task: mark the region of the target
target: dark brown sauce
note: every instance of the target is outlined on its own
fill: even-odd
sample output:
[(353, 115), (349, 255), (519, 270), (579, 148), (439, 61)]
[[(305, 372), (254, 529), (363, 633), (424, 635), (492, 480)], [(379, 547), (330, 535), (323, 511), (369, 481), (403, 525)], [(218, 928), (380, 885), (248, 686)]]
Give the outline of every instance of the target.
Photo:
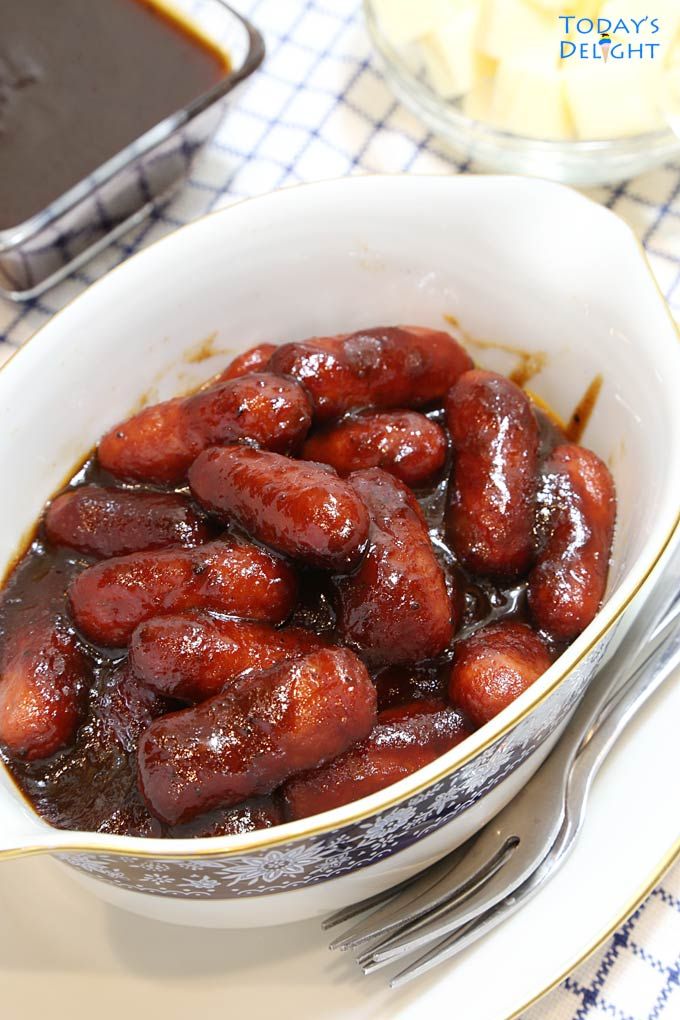
[(545, 354), (541, 352), (530, 353), (518, 351), (519, 359), (519, 364), (510, 374), (509, 378), (519, 386), (524, 388), (531, 379), (541, 371), (545, 364), (546, 358)]
[[(454, 315), (445, 314), (443, 318), (456, 332), (466, 347), (471, 347), (483, 350), (498, 350), (517, 357), (517, 365), (508, 376), (514, 383), (524, 389), (531, 380), (543, 370), (548, 356), (543, 352), (530, 352), (518, 346), (514, 345), (478, 339), (467, 334)], [(583, 396), (576, 406), (567, 424), (563, 425), (549, 406), (527, 390), (528, 394), (534, 402), (564, 433), (563, 439), (575, 443), (579, 443), (584, 433), (597, 402), (604, 378), (598, 373), (592, 380)]]
[(602, 376), (598, 374), (591, 382), (573, 412), (565, 428), (566, 437), (570, 442), (579, 443), (584, 433), (594, 409), (602, 387), (603, 381)]
[(183, 361), (188, 364), (199, 364), (213, 357), (220, 352), (216, 348), (217, 334), (215, 331), (183, 353)]
[(188, 24), (177, 19), (159, 3), (134, 0), (3, 0), (0, 30), (0, 230), (16, 226), (38, 212), (156, 124), (205, 93), (229, 72), (228, 58)]
[[(28, 762), (1, 754), (18, 784), (38, 812), (55, 827), (145, 836), (185, 836), (237, 831), (252, 824), (249, 813), (261, 811), (257, 805), (237, 809), (228, 817), (219, 812), (198, 820), (194, 827), (165, 828), (149, 814), (137, 791), (135, 746), (126, 749), (111, 739), (101, 712), (126, 666), (122, 652), (100, 649), (82, 642), (91, 663), (93, 680), (84, 717), (73, 746), (47, 759)], [(68, 620), (65, 591), (71, 578), (93, 560), (48, 543), (39, 524), (34, 540), (8, 577), (0, 606), (0, 654), (7, 634), (47, 603)], [(455, 586), (462, 592), (462, 624), (455, 641), (493, 620), (504, 618), (527, 619), (525, 584), (505, 588), (485, 579), (473, 578), (460, 567), (444, 538), (444, 518), (449, 462), (435, 485), (416, 494), (429, 525), (431, 538), (451, 589)], [(444, 692), (454, 644), (439, 659), (409, 667), (376, 670), (380, 709), (420, 697), (432, 697)], [(330, 636), (335, 634), (332, 581), (328, 574), (310, 570), (301, 572), (301, 599), (290, 622)], [(75, 473), (66, 488), (87, 483), (128, 488), (150, 488), (146, 486), (124, 485), (102, 470), (94, 455)], [(542, 458), (565, 437), (544, 412), (537, 410), (541, 439)], [(442, 409), (429, 411), (431, 419), (443, 420)]]
[(512, 355), (517, 358), (517, 365), (508, 376), (515, 384), (523, 388), (544, 368), (547, 360), (546, 352), (531, 352), (515, 345), (479, 339), (471, 336), (465, 331), (456, 317), (446, 314), (443, 319), (458, 333), (466, 347), (471, 347), (483, 350), (498, 350)]

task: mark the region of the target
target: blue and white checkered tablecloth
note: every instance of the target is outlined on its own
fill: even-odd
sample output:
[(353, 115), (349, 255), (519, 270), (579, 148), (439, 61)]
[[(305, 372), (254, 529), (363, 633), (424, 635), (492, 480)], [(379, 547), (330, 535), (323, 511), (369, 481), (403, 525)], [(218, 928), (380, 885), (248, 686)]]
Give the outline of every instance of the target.
[[(194, 218), (239, 199), (300, 182), (351, 174), (378, 172), (453, 173), (468, 169), (395, 100), (376, 69), (362, 23), (359, 0), (235, 0), (237, 7), (254, 19), (266, 36), (268, 54), (264, 69), (241, 88), (218, 134), (193, 167), (191, 179), (170, 205), (44, 296), (19, 306), (0, 300), (0, 362), (60, 308), (92, 282), (141, 247)], [(680, 864), (676, 867), (611, 940), (559, 987), (526, 1014), (524, 1020), (662, 1020), (680, 1017)], [(673, 164), (618, 186), (593, 190), (590, 195), (616, 211), (633, 227), (646, 249), (661, 288), (675, 313), (680, 317), (680, 164)]]

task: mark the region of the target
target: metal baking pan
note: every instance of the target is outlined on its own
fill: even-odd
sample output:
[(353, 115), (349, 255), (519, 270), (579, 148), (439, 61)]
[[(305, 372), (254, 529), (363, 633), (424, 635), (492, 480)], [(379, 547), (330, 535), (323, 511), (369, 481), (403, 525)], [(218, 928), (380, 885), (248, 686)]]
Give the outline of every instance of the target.
[(152, 210), (162, 204), (187, 176), (195, 155), (215, 131), (223, 115), (227, 96), (261, 65), (265, 52), (263, 39), (253, 25), (222, 0), (202, 0), (191, 10), (191, 21), (198, 30), (229, 56), (229, 68), (225, 76), (206, 92), (150, 129), (41, 211), (17, 226), (0, 231), (0, 295), (18, 301), (38, 296), (88, 260), (150, 214)]

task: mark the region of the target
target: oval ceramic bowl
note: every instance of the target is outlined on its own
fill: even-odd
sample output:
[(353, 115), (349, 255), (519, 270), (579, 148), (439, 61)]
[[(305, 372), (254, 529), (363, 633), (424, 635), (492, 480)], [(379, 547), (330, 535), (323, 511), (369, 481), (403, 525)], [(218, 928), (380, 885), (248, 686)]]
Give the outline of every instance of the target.
[(426, 768), (375, 795), (316, 817), (249, 834), (198, 840), (168, 841), (54, 830), (35, 815), (3, 768), (0, 773), (0, 835), (2, 854), (49, 852), (67, 862), (93, 891), (122, 907), (179, 923), (224, 927), (286, 922), (330, 910), (397, 882), (458, 845), (505, 804), (540, 764), (619, 628), (626, 627), (642, 584), (658, 563), (676, 525), (680, 500), (680, 347), (673, 324), (632, 233), (614, 215), (563, 187), (518, 178), (350, 178), (287, 190), (237, 205), (182, 229), (112, 271), (53, 319), (0, 371), (0, 467), (3, 485), (0, 569), (8, 567), (44, 503), (107, 428), (146, 401), (185, 391), (211, 376), (236, 352), (263, 340), (289, 340), (381, 323), (413, 322), (440, 327), (453, 315), (469, 335), (499, 346), (473, 350), (480, 364), (506, 372), (513, 362), (503, 344), (541, 355), (531, 389), (566, 418), (598, 372), (605, 380), (583, 441), (608, 461), (616, 477), (620, 508), (607, 601), (595, 620), (539, 681), (487, 726)]

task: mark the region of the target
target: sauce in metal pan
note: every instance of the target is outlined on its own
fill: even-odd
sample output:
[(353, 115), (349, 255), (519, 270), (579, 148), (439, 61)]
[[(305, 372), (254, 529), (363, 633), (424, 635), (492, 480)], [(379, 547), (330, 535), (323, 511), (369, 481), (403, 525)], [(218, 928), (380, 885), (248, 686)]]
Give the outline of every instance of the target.
[(15, 227), (37, 213), (148, 130), (206, 92), (229, 72), (228, 58), (190, 26), (163, 9), (162, 5), (142, 0), (3, 0), (0, 30), (0, 230)]

